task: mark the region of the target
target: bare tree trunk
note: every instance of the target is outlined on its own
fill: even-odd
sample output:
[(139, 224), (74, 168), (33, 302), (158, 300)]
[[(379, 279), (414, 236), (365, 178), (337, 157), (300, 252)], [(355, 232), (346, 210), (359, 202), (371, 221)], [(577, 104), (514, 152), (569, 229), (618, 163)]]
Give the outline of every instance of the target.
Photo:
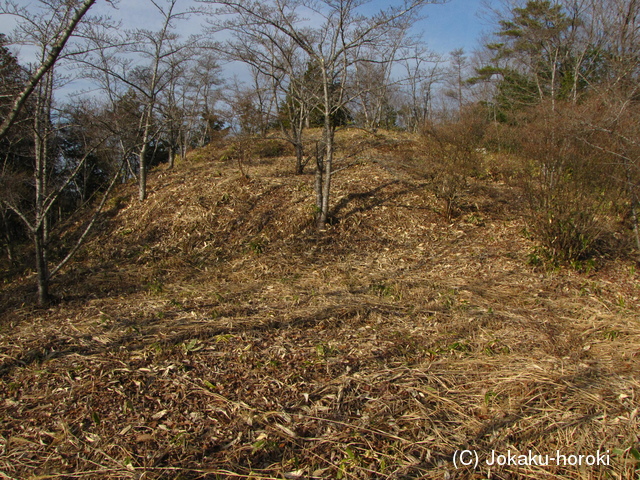
[(154, 46), (152, 71), (144, 114), (145, 116), (141, 150), (139, 156), (140, 169), (139, 176), (139, 200), (143, 202), (146, 198), (147, 172), (146, 155), (148, 149), (148, 145), (152, 137), (151, 130), (158, 92), (158, 86), (160, 75), (160, 65), (166, 55), (163, 55), (163, 48), (168, 38), (168, 34), (174, 15), (173, 10), (175, 7), (177, 0), (171, 0), (167, 12), (156, 6), (165, 17), (162, 29)]
[(330, 124), (328, 132), (325, 133), (327, 139), (326, 150), (326, 157), (324, 161), (323, 183), (322, 188), (322, 202), (320, 216), (318, 222), (318, 227), (321, 228), (327, 223), (329, 212), (329, 205), (331, 181), (332, 165), (334, 151), (333, 138), (333, 126)]
[(6, 245), (7, 257), (12, 264), (15, 260), (15, 254), (13, 248), (13, 240), (9, 228), (9, 224), (4, 204), (0, 210), (2, 221), (4, 228), (2, 229), (3, 233), (3, 239)]
[(40, 83), (37, 95), (34, 115), (34, 152), (35, 166), (34, 173), (35, 195), (35, 203), (34, 207), (35, 215), (32, 233), (34, 241), (38, 290), (38, 304), (42, 306), (48, 302), (48, 284), (49, 278), (47, 264), (48, 222), (48, 212), (45, 205), (47, 195), (48, 175), (48, 144), (49, 116), (51, 104), (50, 98), (52, 77), (53, 70), (49, 70), (44, 84)]
[(143, 202), (146, 198), (147, 170), (146, 160), (146, 155), (148, 147), (148, 140), (144, 139), (143, 144), (141, 150), (139, 154), (139, 201)]
[(556, 108), (556, 85), (555, 87), (556, 82), (557, 64), (557, 60), (559, 52), (557, 47), (554, 53), (553, 65), (552, 66), (551, 89), (551, 98), (552, 112), (555, 112)]
[(317, 216), (316, 214), (317, 227), (318, 229), (322, 228), (323, 224), (321, 224), (321, 211), (323, 203), (323, 189), (322, 187), (323, 183), (324, 161), (322, 157), (318, 156), (316, 159), (316, 169), (314, 183), (314, 187), (316, 194), (316, 200)]
[[(320, 192), (321, 192), (321, 197), (318, 202), (319, 212), (317, 220), (317, 225), (318, 229), (322, 229), (327, 222), (329, 210), (329, 201), (331, 181), (331, 172), (334, 150), (334, 129), (332, 118), (332, 109), (331, 80), (327, 72), (323, 61), (321, 65), (322, 71), (323, 90), (324, 116), (323, 139), (325, 151), (323, 165), (319, 169), (322, 173)], [(316, 184), (316, 188), (320, 187)]]
[(173, 144), (172, 142), (169, 146), (168, 159), (168, 167), (169, 169), (173, 169), (175, 160), (175, 149)]
[(33, 232), (36, 260), (38, 298), (37, 300), (39, 305), (43, 306), (47, 304), (49, 300), (49, 279), (46, 255), (46, 247), (43, 235), (43, 230), (42, 225)]
[(315, 158), (316, 160), (316, 169), (314, 181), (314, 188), (316, 195), (316, 220), (318, 229), (322, 228), (320, 222), (324, 193), (323, 188), (324, 166), (324, 160), (326, 149), (317, 143), (316, 144)]
[(320, 189), (321, 193), (321, 197), (318, 204), (319, 212), (317, 223), (318, 228), (322, 229), (327, 222), (329, 214), (329, 207), (331, 180), (332, 166), (334, 151), (334, 138), (335, 128), (331, 116), (331, 104), (329, 98), (329, 86), (326, 81), (324, 86), (325, 92), (325, 104), (323, 136), (324, 148), (324, 159), (321, 170), (322, 174), (322, 184)]
[(296, 158), (295, 173), (297, 175), (302, 175), (304, 172), (304, 148), (302, 144), (297, 141), (294, 146)]

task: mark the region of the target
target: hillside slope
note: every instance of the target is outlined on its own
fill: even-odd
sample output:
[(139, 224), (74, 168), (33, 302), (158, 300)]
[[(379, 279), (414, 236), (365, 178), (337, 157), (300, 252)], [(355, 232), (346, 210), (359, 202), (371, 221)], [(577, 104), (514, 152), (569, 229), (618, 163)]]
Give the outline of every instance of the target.
[[(134, 478), (138, 479), (253, 478), (407, 478), (576, 479), (635, 478), (640, 395), (639, 275), (630, 263), (611, 259), (596, 272), (583, 274), (567, 269), (543, 271), (527, 264), (534, 244), (526, 235), (518, 191), (503, 183), (487, 155), (477, 178), (471, 178), (456, 218), (445, 222), (440, 201), (432, 193), (430, 176), (421, 170), (421, 146), (407, 136), (347, 134), (340, 139), (348, 168), (334, 175), (333, 223), (320, 233), (313, 228), (312, 175), (291, 176), (291, 158), (257, 159), (247, 166), (248, 180), (214, 148), (199, 152), (173, 171), (159, 170), (151, 175), (148, 202), (138, 204), (133, 186), (124, 187), (110, 204), (108, 215), (74, 264), (52, 286), (62, 300), (47, 310), (15, 304), (27, 287), (24, 279), (1, 287), (7, 308), (3, 308), (0, 346), (0, 474), (5, 478)], [(492, 454), (593, 454), (610, 451), (609, 466), (486, 466)], [(476, 449), (482, 468), (455, 468), (452, 458), (458, 449)]]

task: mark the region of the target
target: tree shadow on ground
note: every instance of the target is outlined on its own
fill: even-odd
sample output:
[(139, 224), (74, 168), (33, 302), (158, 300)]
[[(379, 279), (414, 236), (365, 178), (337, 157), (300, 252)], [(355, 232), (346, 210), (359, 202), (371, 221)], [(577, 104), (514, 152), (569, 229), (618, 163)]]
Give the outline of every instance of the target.
[[(69, 335), (61, 331), (30, 341), (19, 355), (13, 356), (5, 355), (4, 361), (0, 362), (0, 379), (8, 377), (17, 368), (22, 368), (73, 355), (80, 355), (84, 357), (101, 356), (124, 349), (130, 353), (144, 350), (153, 345), (160, 345), (164, 347), (177, 347), (193, 340), (206, 340), (221, 335), (226, 335), (284, 330), (295, 328), (309, 328), (319, 324), (328, 322), (338, 325), (345, 321), (365, 321), (371, 313), (378, 312), (388, 315), (399, 315), (404, 313), (391, 305), (381, 305), (358, 302), (345, 304), (335, 304), (292, 315), (286, 315), (285, 310), (279, 315), (267, 315), (260, 309), (250, 306), (232, 308), (219, 318), (206, 318), (199, 320), (191, 320), (187, 316), (189, 309), (177, 308), (173, 311), (163, 311), (161, 316), (150, 314), (138, 317), (124, 316), (116, 319), (109, 325), (105, 327), (105, 336), (114, 331), (119, 332), (107, 341), (101, 337), (99, 329), (95, 331), (87, 331), (81, 334)], [(198, 305), (199, 310), (209, 310), (218, 305)]]
[[(379, 206), (389, 206), (416, 209), (416, 206), (394, 204), (390, 202), (403, 196), (412, 193), (421, 189), (421, 186), (408, 184), (399, 180), (393, 180), (380, 185), (368, 191), (351, 193), (343, 197), (330, 211), (330, 217), (337, 218), (346, 219), (356, 214), (370, 211)], [(394, 190), (385, 195), (380, 195), (386, 188), (402, 184), (403, 188)]]

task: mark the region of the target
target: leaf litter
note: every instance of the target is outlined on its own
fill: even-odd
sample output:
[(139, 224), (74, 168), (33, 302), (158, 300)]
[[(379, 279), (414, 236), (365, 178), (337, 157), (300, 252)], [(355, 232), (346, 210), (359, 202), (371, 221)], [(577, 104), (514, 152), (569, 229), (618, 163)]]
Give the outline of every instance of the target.
[[(149, 202), (137, 204), (133, 186), (126, 186), (78, 260), (54, 283), (62, 301), (46, 309), (28, 307), (28, 278), (2, 286), (2, 326), (0, 342), (0, 478), (167, 479), (409, 479), (577, 479), (634, 478), (637, 472), (640, 345), (637, 274), (631, 260), (611, 259), (593, 274), (568, 270), (542, 271), (526, 263), (534, 243), (522, 233), (525, 226), (518, 191), (489, 176), (470, 179), (461, 214), (448, 223), (441, 214), (442, 207), (428, 189), (429, 175), (420, 173), (418, 143), (390, 134), (374, 137), (347, 131), (338, 141), (358, 148), (345, 162), (358, 162), (335, 175), (333, 223), (320, 233), (313, 229), (312, 176), (290, 176), (291, 158), (254, 161), (247, 166), (249, 180), (215, 155), (152, 174)], [(491, 453), (594, 455), (598, 450), (610, 452), (610, 466), (486, 466)], [(478, 451), (481, 468), (454, 468), (454, 453), (466, 449)]]

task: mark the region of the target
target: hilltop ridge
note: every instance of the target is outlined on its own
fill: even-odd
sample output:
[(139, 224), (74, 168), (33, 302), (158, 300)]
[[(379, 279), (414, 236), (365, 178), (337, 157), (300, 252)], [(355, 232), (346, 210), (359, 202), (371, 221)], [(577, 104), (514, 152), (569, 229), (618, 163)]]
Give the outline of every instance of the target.
[[(4, 309), (0, 347), (0, 447), (0, 472), (12, 478), (207, 478), (480, 478), (471, 466), (456, 470), (451, 459), (460, 448), (476, 449), (483, 460), (493, 451), (587, 454), (606, 449), (612, 453), (610, 467), (504, 466), (482, 470), (485, 478), (580, 479), (633, 478), (636, 467), (631, 448), (637, 448), (640, 351), (638, 274), (625, 259), (609, 260), (594, 272), (539, 268), (529, 262), (535, 243), (527, 233), (520, 191), (507, 183), (497, 155), (483, 154), (475, 174), (468, 178), (453, 218), (447, 219), (420, 139), (383, 132), (376, 136), (348, 131), (340, 133), (342, 166), (352, 165), (335, 174), (331, 223), (321, 232), (314, 227), (312, 175), (293, 176), (290, 157), (252, 158), (242, 175), (234, 162), (222, 160), (224, 146), (197, 151), (172, 170), (160, 168), (150, 174), (148, 201), (136, 202), (134, 185), (123, 186), (109, 203), (106, 216), (79, 256), (53, 284), (62, 301), (44, 310), (16, 304)], [(2, 297), (26, 295), (26, 279), (2, 286)]]

